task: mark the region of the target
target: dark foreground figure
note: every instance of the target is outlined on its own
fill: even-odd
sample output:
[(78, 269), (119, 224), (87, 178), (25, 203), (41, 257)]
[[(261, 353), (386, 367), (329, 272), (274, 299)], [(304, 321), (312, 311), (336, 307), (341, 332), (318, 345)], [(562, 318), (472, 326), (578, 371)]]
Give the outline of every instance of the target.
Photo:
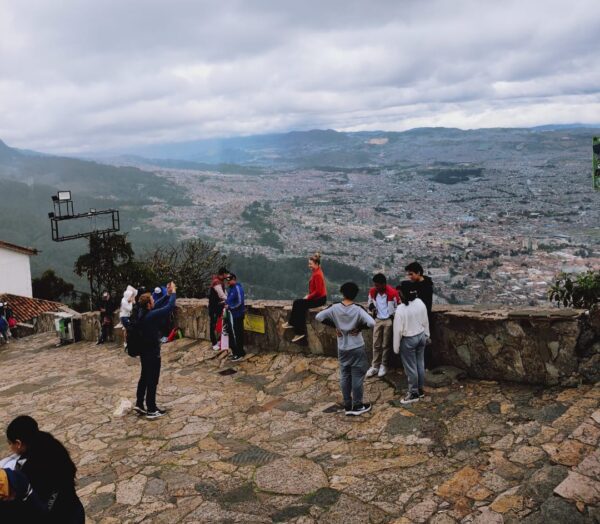
[(49, 433), (39, 430), (37, 422), (29, 416), (19, 416), (10, 423), (5, 433), (11, 449), (18, 457), (13, 469), (0, 471), (0, 475), (4, 476), (9, 486), (8, 494), (0, 495), (0, 522), (8, 524), (85, 524), (84, 509), (76, 493), (75, 485), (76, 467), (64, 446)]

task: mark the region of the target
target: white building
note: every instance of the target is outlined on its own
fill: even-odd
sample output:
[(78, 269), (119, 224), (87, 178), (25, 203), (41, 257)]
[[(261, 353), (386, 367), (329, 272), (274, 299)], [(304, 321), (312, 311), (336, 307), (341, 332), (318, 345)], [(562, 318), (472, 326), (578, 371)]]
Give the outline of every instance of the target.
[(37, 254), (37, 250), (16, 245), (0, 240), (0, 294), (9, 294), (32, 298), (32, 284), (30, 264), (30, 256)]

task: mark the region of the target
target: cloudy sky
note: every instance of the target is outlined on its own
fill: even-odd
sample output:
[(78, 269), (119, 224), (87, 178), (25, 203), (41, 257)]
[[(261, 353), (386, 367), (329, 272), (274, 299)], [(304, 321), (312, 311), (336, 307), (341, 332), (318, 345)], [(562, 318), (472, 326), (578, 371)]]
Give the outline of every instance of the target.
[(181, 0), (0, 0), (0, 138), (11, 145), (56, 153), (84, 153), (152, 143), (318, 128), (345, 130), (401, 130), (422, 126), (450, 126), (464, 128), (537, 125), (551, 123), (600, 123), (600, 6), (597, 0), (441, 0), (323, 0), (221, 1)]

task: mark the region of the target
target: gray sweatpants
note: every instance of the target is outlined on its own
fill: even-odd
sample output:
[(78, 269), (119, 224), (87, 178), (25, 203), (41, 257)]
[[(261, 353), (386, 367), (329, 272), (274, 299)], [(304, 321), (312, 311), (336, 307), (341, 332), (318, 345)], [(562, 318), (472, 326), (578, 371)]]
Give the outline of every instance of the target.
[(402, 337), (400, 344), (400, 354), (404, 370), (408, 380), (409, 392), (416, 393), (422, 388), (423, 390), (425, 369), (424, 364), (424, 354), (427, 338), (424, 332), (420, 334), (410, 337)]
[(364, 345), (356, 348), (345, 350), (338, 350), (338, 356), (340, 371), (340, 382), (345, 408), (350, 409), (354, 406), (362, 404), (363, 400), (363, 384), (369, 365)]

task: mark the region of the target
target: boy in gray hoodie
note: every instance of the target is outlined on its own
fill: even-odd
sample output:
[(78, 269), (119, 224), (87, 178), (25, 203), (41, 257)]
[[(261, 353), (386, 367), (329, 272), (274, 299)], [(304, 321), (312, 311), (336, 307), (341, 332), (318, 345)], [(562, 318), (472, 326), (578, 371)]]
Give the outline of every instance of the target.
[(340, 290), (343, 296), (343, 300), (318, 313), (316, 319), (321, 322), (335, 327), (338, 335), (338, 355), (340, 370), (340, 383), (344, 401), (345, 414), (349, 416), (357, 416), (371, 410), (372, 404), (363, 402), (363, 385), (366, 372), (369, 366), (363, 337), (360, 332), (364, 327), (372, 328), (375, 323), (373, 319), (362, 306), (358, 305), (353, 302), (359, 291), (358, 286), (352, 282), (347, 282), (341, 286)]

